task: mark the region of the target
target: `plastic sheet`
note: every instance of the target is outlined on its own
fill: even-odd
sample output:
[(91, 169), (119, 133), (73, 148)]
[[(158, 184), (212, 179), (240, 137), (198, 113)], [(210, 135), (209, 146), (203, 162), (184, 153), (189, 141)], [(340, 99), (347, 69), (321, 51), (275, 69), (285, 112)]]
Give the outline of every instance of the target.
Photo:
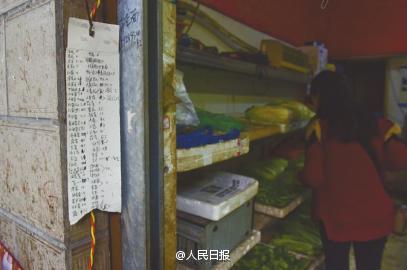
[(194, 105), (188, 95), (187, 90), (183, 81), (183, 73), (176, 69), (175, 78), (176, 87), (175, 91), (175, 95), (178, 101), (176, 108), (176, 121), (177, 125), (188, 126), (199, 126), (199, 119), (195, 110)]

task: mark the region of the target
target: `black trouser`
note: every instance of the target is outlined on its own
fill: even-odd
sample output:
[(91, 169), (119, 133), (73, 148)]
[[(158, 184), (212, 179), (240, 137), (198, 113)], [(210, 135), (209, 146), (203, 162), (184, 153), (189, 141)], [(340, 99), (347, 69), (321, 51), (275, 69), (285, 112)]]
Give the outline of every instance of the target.
[(352, 244), (355, 255), (356, 265), (357, 270), (380, 270), (382, 257), (387, 237), (363, 242), (336, 242), (328, 239), (326, 233), (324, 226), (321, 223), (321, 237), (324, 249), (326, 270), (349, 270), (349, 260), (350, 248)]

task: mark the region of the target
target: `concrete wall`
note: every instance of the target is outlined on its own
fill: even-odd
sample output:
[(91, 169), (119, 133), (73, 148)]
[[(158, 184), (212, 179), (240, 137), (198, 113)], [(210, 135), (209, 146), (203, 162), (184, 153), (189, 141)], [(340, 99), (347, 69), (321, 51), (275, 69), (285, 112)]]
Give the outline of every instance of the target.
[(50, 1), (0, 0), (0, 170), (0, 241), (13, 252), (25, 269), (65, 269), (66, 262), (63, 187), (61, 167), (60, 126), (58, 118), (58, 80), (56, 56), (57, 52), (56, 31), (56, 2)]
[[(90, 243), (90, 233), (89, 221), (86, 217), (74, 226), (69, 226), (67, 215), (66, 144), (65, 83), (64, 64), (66, 23), (69, 16), (86, 17), (82, 0), (0, 0), (0, 240), (17, 258), (25, 269), (52, 270), (66, 269), (81, 270), (87, 268)], [(109, 222), (107, 213), (96, 212), (96, 236), (97, 240), (94, 269), (110, 270), (109, 231)]]
[(0, 0), (0, 188), (0, 241), (13, 252), (25, 269), (65, 269), (67, 260), (64, 204), (64, 194), (60, 131), (61, 125), (58, 103), (58, 84), (60, 80), (57, 61), (58, 50), (56, 34), (59, 1), (39, 0), (34, 1), (16, 0)]

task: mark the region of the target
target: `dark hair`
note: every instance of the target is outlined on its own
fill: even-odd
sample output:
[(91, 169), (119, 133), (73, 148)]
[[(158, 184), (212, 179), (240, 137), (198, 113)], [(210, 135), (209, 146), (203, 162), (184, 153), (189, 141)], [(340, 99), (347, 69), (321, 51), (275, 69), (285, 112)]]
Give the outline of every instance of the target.
[(350, 82), (346, 77), (336, 72), (328, 71), (323, 71), (314, 78), (311, 84), (311, 95), (318, 97), (318, 101), (317, 116), (322, 120), (326, 121), (327, 125), (327, 136), (334, 137), (344, 142), (358, 141), (363, 145), (370, 144), (371, 140), (377, 133), (377, 122), (373, 114), (369, 113), (365, 108), (356, 102)]

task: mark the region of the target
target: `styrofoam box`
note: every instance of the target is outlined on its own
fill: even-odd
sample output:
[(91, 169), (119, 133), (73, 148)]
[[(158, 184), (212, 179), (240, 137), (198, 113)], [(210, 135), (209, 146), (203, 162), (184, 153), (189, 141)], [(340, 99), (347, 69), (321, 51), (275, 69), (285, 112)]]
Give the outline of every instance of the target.
[(258, 182), (254, 179), (247, 177), (225, 172), (218, 172), (214, 173), (208, 174), (200, 179), (189, 182), (192, 183), (186, 187), (180, 187), (177, 198), (177, 209), (181, 211), (215, 221), (219, 220), (251, 199), (258, 193)]

